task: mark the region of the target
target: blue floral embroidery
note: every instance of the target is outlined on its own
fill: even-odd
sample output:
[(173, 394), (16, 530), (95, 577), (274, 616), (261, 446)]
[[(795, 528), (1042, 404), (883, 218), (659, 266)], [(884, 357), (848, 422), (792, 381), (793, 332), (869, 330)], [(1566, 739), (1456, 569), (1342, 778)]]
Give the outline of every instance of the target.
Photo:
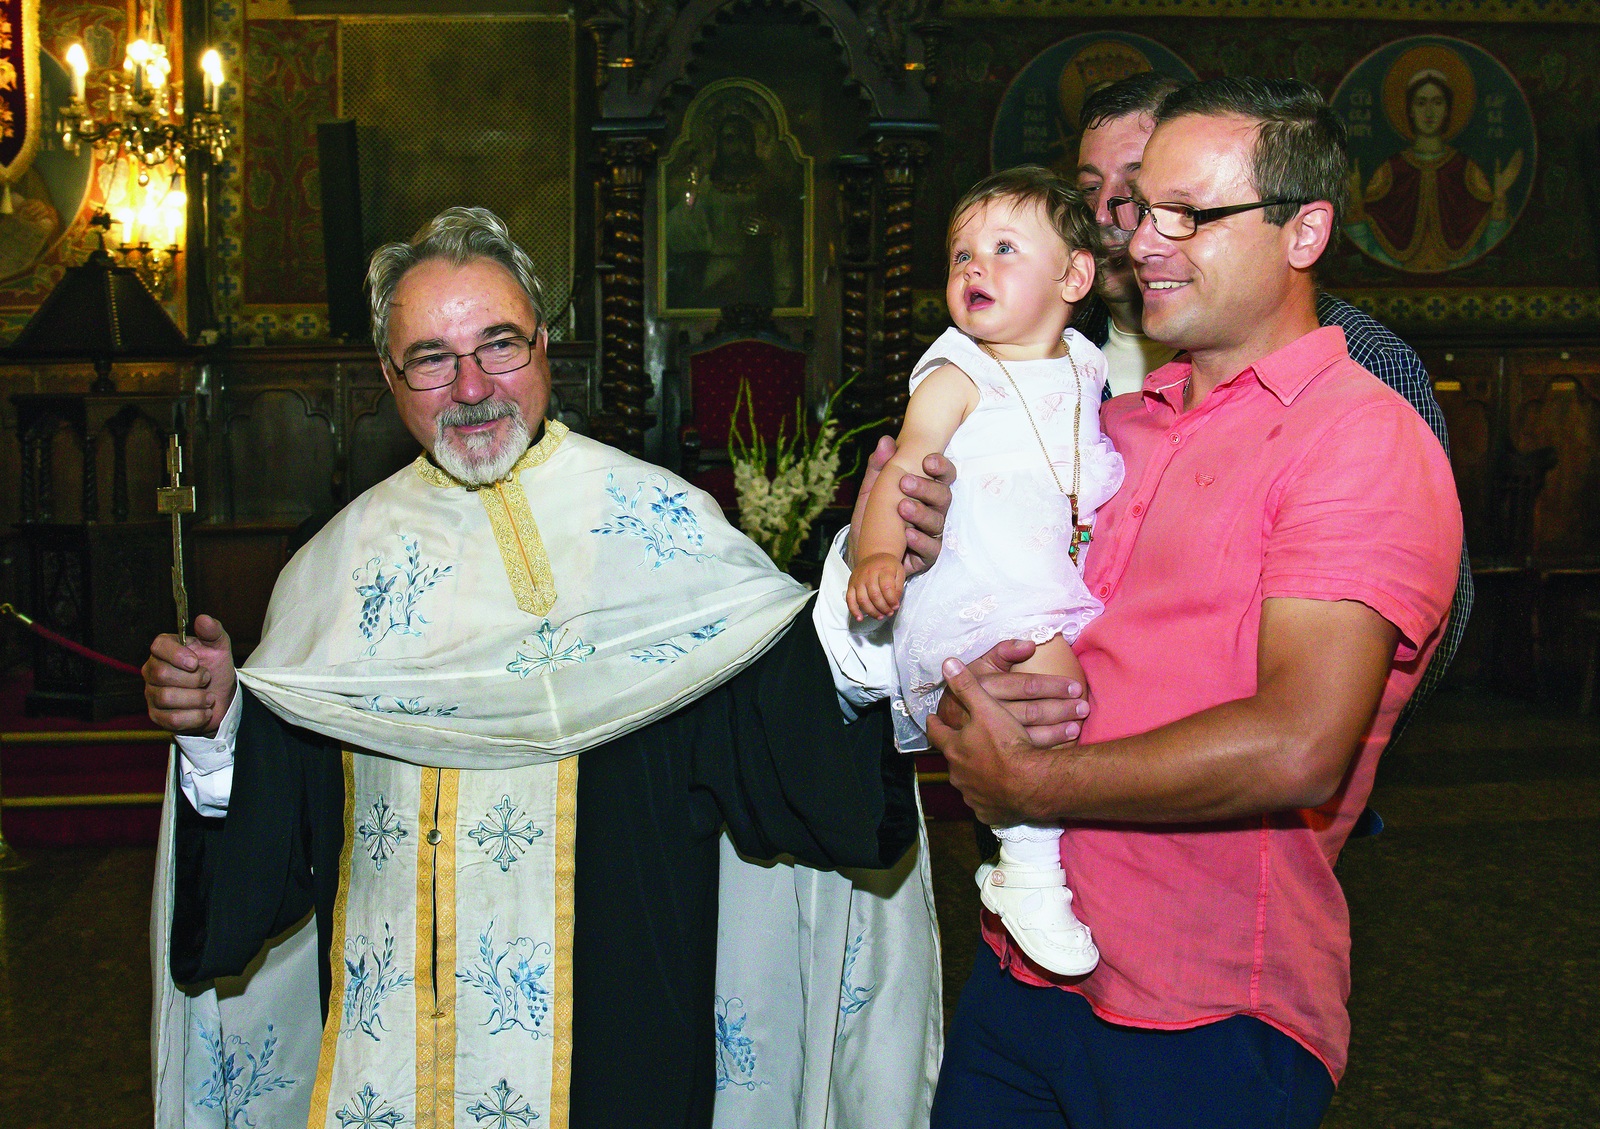
[(384, 942), (381, 954), (363, 934), (346, 943), (344, 957), (347, 975), (343, 1009), (343, 1035), (350, 1036), (358, 1029), (379, 1041), (379, 1031), (385, 1030), (380, 1014), (380, 1007), (386, 996), (414, 982), (412, 976), (395, 968), (394, 948), (395, 944), (391, 926), (386, 922), (384, 928)]
[(345, 1105), (334, 1113), (342, 1129), (394, 1129), (406, 1119), (401, 1112), (391, 1107), (374, 1090), (370, 1083), (366, 1083)]
[(515, 657), (506, 669), (524, 678), (534, 673), (543, 673), (556, 670), (563, 666), (581, 663), (594, 654), (596, 648), (579, 637), (574, 637), (568, 643), (568, 633), (564, 628), (558, 633), (554, 625), (547, 620), (534, 635), (524, 640)]
[(507, 872), (512, 864), (532, 845), (533, 840), (543, 835), (543, 831), (535, 827), (531, 819), (525, 817), (519, 822), (516, 816), (517, 809), (507, 794), (478, 825), (467, 833), (468, 837), (489, 853), (492, 860), (498, 864), (502, 872)]
[(363, 821), (357, 825), (356, 831), (364, 842), (366, 851), (373, 860), (376, 871), (380, 873), (384, 862), (395, 853), (399, 842), (407, 836), (396, 812), (388, 806), (384, 796), (380, 794)]
[(418, 539), (400, 533), (405, 556), (404, 562), (392, 570), (384, 568), (382, 554), (372, 558), (351, 576), (363, 601), (360, 625), (361, 632), (371, 643), (365, 654), (373, 656), (378, 647), (391, 633), (421, 637), (421, 627), (429, 622), (418, 610), (418, 600), (444, 577), (453, 573), (453, 565), (425, 565), (421, 560)]
[(743, 1033), (748, 1018), (742, 999), (716, 996), (717, 1079), (716, 1088), (719, 1092), (731, 1086), (751, 1091), (764, 1084), (754, 1078), (757, 1062), (753, 1038)]
[(425, 706), (420, 697), (403, 699), (392, 696), (370, 695), (363, 699), (360, 709), (372, 712), (413, 716), (424, 716), (447, 717), (456, 716), (460, 705), (440, 706)]
[[(615, 483), (615, 474), (608, 474), (606, 492), (617, 506), (617, 511), (606, 524), (592, 529), (593, 534), (634, 536), (645, 542), (645, 559), (654, 569), (679, 556), (706, 560), (710, 555), (699, 551), (704, 543), (704, 536), (695, 513), (685, 502), (687, 491), (671, 492), (667, 478), (656, 473), (639, 482), (631, 501)], [(647, 488), (655, 494), (654, 498), (644, 503), (649, 520), (638, 513)]]
[[(542, 1025), (549, 1016), (553, 995), (548, 979), (553, 965), (553, 950), (550, 944), (519, 936), (497, 954), (492, 935), (495, 921), (491, 919), (479, 937), (479, 965), (458, 972), (456, 977), (482, 990), (492, 1001), (490, 1016), (483, 1022), (494, 1035), (518, 1026), (537, 1039), (549, 1033)], [(509, 959), (510, 984), (501, 981), (502, 964)]]
[(659, 643), (631, 651), (629, 656), (639, 662), (657, 664), (670, 663), (713, 638), (723, 633), (726, 627), (727, 618), (723, 618), (686, 633), (671, 637)]
[[(474, 1118), (479, 1125), (487, 1125), (487, 1129), (527, 1129), (540, 1116), (518, 1095), (513, 1093), (506, 1079), (501, 1079), (488, 1093), (466, 1109), (466, 1113)], [(487, 1104), (492, 1100), (494, 1105)]]
[(203, 1081), (196, 1105), (222, 1111), (227, 1129), (250, 1129), (256, 1124), (247, 1111), (249, 1104), (262, 1095), (294, 1085), (296, 1080), (284, 1077), (271, 1063), (278, 1041), (269, 1023), (259, 1056), (252, 1052), (249, 1044), (239, 1035), (222, 1036), (220, 1029), (208, 1030), (202, 1022), (197, 1028), (211, 1062), (211, 1076)]
[(864, 931), (858, 933), (854, 939), (848, 943), (845, 951), (840, 990), (840, 1019), (837, 1037), (843, 1037), (846, 1019), (865, 1008), (872, 1000), (876, 984), (856, 985), (852, 983), (855, 965), (863, 945)]

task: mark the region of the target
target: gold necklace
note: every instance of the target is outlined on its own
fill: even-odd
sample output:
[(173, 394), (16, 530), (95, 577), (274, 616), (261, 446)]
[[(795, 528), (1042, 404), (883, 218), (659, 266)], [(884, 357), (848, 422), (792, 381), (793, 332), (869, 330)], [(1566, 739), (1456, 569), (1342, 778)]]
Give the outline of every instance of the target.
[(1069, 501), (1073, 529), (1069, 545), (1069, 559), (1076, 565), (1082, 546), (1092, 541), (1092, 528), (1079, 520), (1078, 497), (1080, 487), (1082, 390), (1081, 374), (1068, 345), (1066, 355), (1074, 375), (1075, 385), (1073, 428), (1073, 446), (1074, 456), (1071, 492), (1064, 488), (1030, 408), (1017, 383), (1004, 362), (986, 342), (979, 342), (980, 346), (997, 364), (1017, 395), (1057, 488)]

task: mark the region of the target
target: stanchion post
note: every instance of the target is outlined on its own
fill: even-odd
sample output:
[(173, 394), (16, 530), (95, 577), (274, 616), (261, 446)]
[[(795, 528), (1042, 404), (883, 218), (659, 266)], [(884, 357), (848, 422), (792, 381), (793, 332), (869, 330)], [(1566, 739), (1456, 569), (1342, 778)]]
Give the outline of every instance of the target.
[[(14, 871), (23, 868), (27, 864), (4, 839), (3, 826), (0, 826), (0, 872)], [(0, 616), (11, 616), (26, 624), (31, 622), (8, 603), (0, 604)], [(0, 810), (3, 810), (3, 787), (0, 787)]]

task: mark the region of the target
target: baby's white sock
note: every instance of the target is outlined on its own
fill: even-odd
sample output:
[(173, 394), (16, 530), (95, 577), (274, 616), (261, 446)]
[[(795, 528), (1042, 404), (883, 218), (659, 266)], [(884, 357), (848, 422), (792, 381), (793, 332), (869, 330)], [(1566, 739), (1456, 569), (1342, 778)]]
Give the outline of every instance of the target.
[(1059, 841), (1062, 829), (1056, 826), (1015, 825), (1008, 827), (996, 827), (992, 829), (1000, 841), (1000, 857), (1002, 862), (1028, 866), (1056, 868), (1060, 866)]

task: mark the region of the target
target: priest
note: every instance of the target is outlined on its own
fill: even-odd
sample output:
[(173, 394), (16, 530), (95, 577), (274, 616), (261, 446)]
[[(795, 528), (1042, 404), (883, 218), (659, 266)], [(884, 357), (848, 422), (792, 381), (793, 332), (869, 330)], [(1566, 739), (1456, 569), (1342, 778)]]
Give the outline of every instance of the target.
[[(839, 600), (821, 607), (724, 521), (714, 502), (677, 478), (547, 420), (546, 335), (532, 263), (490, 212), (454, 207), (409, 241), (380, 248), (369, 270), (375, 341), (401, 417), (428, 453), (351, 504), (294, 557), (277, 582), (260, 645), (237, 673), (222, 625), (201, 616), (192, 639), (158, 638), (145, 669), (152, 719), (181, 733), (153, 901), (157, 1126), (476, 1127), (906, 1126), (924, 1126), (940, 1050), (940, 984), (928, 870), (910, 763), (892, 753), (883, 713), (853, 707), (879, 695), (850, 681), (852, 639)], [(1034, 678), (1025, 693), (1066, 695)], [(1021, 703), (1035, 721), (1055, 703)]]

